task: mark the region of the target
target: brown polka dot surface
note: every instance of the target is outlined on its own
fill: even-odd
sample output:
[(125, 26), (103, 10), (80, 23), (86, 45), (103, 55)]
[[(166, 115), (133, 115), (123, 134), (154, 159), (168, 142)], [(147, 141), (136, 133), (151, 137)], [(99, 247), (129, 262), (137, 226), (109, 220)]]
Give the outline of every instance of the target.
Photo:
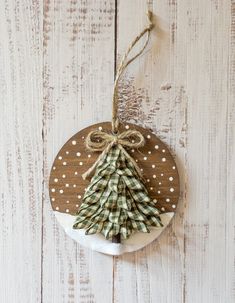
[[(50, 197), (53, 210), (65, 213), (72, 214), (76, 213), (82, 201), (83, 196), (87, 186), (89, 185), (89, 181), (82, 179), (82, 174), (90, 168), (100, 154), (100, 152), (89, 152), (86, 148), (84, 143), (86, 136), (90, 131), (95, 130), (111, 131), (111, 122), (102, 122), (88, 127), (78, 132), (66, 142), (57, 155), (52, 166), (50, 177), (49, 186)], [(148, 190), (150, 196), (156, 204), (156, 207), (163, 212), (175, 212), (177, 205), (180, 191), (179, 182), (179, 177), (175, 161), (166, 145), (150, 131), (141, 127), (131, 124), (126, 123), (121, 125), (120, 132), (130, 129), (134, 129), (140, 131), (145, 138), (146, 142), (145, 146), (137, 150), (131, 149), (126, 150), (136, 161), (143, 173), (146, 181), (145, 185)]]

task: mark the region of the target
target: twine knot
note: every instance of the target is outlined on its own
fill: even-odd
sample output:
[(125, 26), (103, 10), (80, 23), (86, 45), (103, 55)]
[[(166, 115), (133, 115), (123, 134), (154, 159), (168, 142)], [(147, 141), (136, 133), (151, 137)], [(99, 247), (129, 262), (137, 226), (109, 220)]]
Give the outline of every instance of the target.
[(117, 136), (114, 135), (113, 143), (116, 144), (118, 144), (119, 141)]
[(100, 130), (96, 130), (90, 132), (87, 136), (85, 142), (86, 148), (90, 151), (102, 151), (101, 155), (98, 158), (91, 168), (90, 168), (82, 175), (83, 179), (86, 179), (92, 175), (97, 166), (99, 162), (109, 151), (113, 146), (118, 146), (122, 150), (126, 157), (134, 166), (139, 176), (142, 178), (142, 173), (140, 169), (133, 158), (128, 154), (125, 148), (139, 148), (145, 145), (145, 141), (144, 137), (140, 132), (136, 130), (130, 130), (124, 131), (120, 133), (115, 134)]
[(149, 21), (149, 25), (147, 26), (147, 30), (151, 31), (152, 30), (154, 26), (153, 19), (153, 15), (152, 11), (147, 11), (147, 16)]

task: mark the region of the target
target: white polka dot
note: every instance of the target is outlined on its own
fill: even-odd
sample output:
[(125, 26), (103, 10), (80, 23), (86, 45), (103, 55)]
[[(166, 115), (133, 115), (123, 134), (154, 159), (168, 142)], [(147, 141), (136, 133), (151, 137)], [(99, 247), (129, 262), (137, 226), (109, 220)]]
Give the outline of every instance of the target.
[(170, 202), (170, 199), (168, 198), (166, 198), (166, 202)]
[(153, 175), (153, 178), (156, 179), (156, 175)]
[(163, 149), (162, 152), (165, 153), (165, 149)]
[(153, 189), (153, 187), (150, 187), (151, 192)]
[(173, 203), (172, 208), (176, 208), (176, 204), (175, 206)]
[(169, 180), (172, 181), (173, 181), (173, 177), (169, 177)]
[(76, 185), (76, 184), (74, 184), (73, 186), (75, 189)]
[(140, 172), (143, 172), (143, 168), (139, 169), (142, 171)]
[(57, 184), (58, 180), (57, 177), (56, 179), (55, 177), (54, 182), (56, 182)]
[(68, 205), (69, 201), (69, 200), (67, 200), (66, 202)]
[(59, 156), (58, 159), (61, 160), (62, 158), (62, 156)]
[(138, 159), (134, 160), (137, 162), (138, 162)]
[(55, 192), (55, 189), (53, 188), (52, 187), (51, 192)]
[(103, 128), (100, 126), (98, 129), (101, 131)]
[(92, 157), (90, 156), (92, 155), (88, 154), (88, 158)]
[(80, 154), (82, 153), (78, 152), (75, 154), (79, 157), (82, 155)]
[(170, 191), (173, 192), (174, 192), (174, 188), (170, 188)]
[(160, 182), (157, 184), (161, 185), (163, 183)]
[(76, 196), (79, 198), (77, 199), (81, 199), (81, 195)]
[(83, 162), (79, 162), (79, 165), (82, 166), (83, 164)]
[(56, 210), (59, 210), (59, 207), (57, 205)]
[(162, 174), (161, 172), (161, 176), (164, 176), (163, 172)]
[(69, 187), (69, 184), (64, 185), (67, 187)]
[(163, 207), (160, 209), (163, 211), (165, 211), (165, 208)]
[(76, 141), (74, 139), (72, 142), (72, 145), (76, 145)]
[(79, 206), (77, 203), (76, 205), (77, 209)]
[(132, 143), (135, 143), (135, 140), (132, 140)]
[(166, 162), (166, 158), (162, 158), (162, 162)]
[(86, 137), (82, 136), (82, 140), (83, 139)]
[(65, 178), (67, 176), (64, 174), (63, 173), (62, 178)]
[(69, 211), (69, 209), (66, 209), (67, 214)]
[(54, 170), (57, 168), (54, 166), (53, 169)]
[(147, 182), (150, 182), (150, 179), (147, 179)]
[(129, 129), (129, 125), (126, 125), (125, 128), (128, 129)]
[(133, 154), (135, 150), (133, 149), (131, 151)]
[(63, 165), (67, 165), (67, 162), (65, 161), (64, 160)]
[(160, 192), (162, 191), (158, 190), (158, 194), (162, 193)]
[(64, 191), (62, 189), (58, 191), (61, 193), (61, 195)]
[(73, 174), (77, 175), (79, 173), (77, 171)]
[(55, 198), (50, 199), (53, 201), (55, 201)]
[(69, 151), (66, 151), (66, 154), (69, 154)]
[(146, 161), (147, 159), (147, 157), (142, 158)]
[(177, 168), (174, 166), (171, 168), (174, 170)]
[(148, 151), (148, 154), (151, 154), (151, 151)]
[(147, 135), (147, 138), (150, 139), (152, 137), (149, 135)]
[(157, 145), (155, 145), (155, 149), (159, 149), (159, 146)]
[(152, 167), (153, 168), (157, 167), (153, 164)]
[(156, 203), (157, 203), (157, 199), (153, 199), (153, 202)]

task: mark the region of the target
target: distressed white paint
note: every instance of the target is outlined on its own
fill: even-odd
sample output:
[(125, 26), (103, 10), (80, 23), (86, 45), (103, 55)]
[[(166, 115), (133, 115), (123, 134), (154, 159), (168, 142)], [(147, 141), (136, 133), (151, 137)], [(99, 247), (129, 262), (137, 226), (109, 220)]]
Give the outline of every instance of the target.
[(40, 302), (41, 296), (41, 265), (42, 245), (41, 241), (42, 233), (42, 197), (43, 193), (42, 184), (42, 123), (42, 30), (42, 24), (40, 18), (42, 14), (42, 6), (37, 3), (29, 1), (0, 1), (0, 8), (0, 143), (0, 254), (0, 290), (2, 302)]
[[(136, 253), (113, 258), (83, 248), (67, 237), (56, 221), (50, 207), (47, 184), (50, 166), (56, 153), (65, 140), (81, 128), (95, 122), (108, 120), (110, 116), (112, 87), (114, 75), (115, 33), (115, 1), (69, 0), (44, 1), (44, 8), (41, 1), (5, 1), (0, 2), (0, 89), (1, 103), (0, 162), (1, 190), (0, 227), (0, 292), (2, 302), (71, 302), (87, 303), (94, 302), (141, 302), (233, 303), (235, 298), (234, 289), (235, 278), (234, 269), (235, 246), (234, 242), (235, 154), (235, 68), (235, 2), (226, 0), (192, 0), (148, 1), (155, 14), (157, 27), (154, 32), (148, 49), (143, 56), (128, 69), (121, 84), (124, 101), (121, 107), (122, 118), (150, 127), (169, 145), (175, 155), (180, 171), (182, 190), (181, 201), (172, 225), (152, 244)], [(119, 59), (131, 40), (144, 26), (146, 5), (144, 0), (119, 0), (117, 4), (117, 53)]]

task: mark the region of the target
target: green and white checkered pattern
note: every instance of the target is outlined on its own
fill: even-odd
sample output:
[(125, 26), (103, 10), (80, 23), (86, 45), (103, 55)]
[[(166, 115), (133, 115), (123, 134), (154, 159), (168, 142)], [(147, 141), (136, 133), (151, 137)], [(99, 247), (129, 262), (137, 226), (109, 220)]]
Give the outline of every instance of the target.
[(76, 229), (86, 229), (86, 234), (102, 233), (108, 239), (120, 233), (122, 238), (127, 239), (134, 231), (149, 232), (148, 226), (163, 226), (159, 216), (159, 212), (154, 203), (149, 196), (146, 188), (140, 179), (132, 163), (128, 161), (123, 153), (118, 146), (114, 146), (100, 162), (83, 198), (83, 202), (80, 207), (77, 214), (76, 220), (73, 227)]

